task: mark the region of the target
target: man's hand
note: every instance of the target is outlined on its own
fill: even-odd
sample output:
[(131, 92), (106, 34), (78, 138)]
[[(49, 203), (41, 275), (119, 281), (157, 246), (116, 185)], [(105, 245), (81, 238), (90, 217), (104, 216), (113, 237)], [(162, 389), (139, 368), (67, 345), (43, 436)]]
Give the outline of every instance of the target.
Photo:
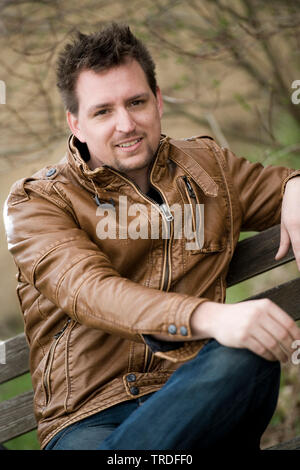
[(232, 304), (222, 304), (208, 301), (203, 303), (196, 309), (191, 318), (191, 326), (194, 339), (209, 338), (215, 338), (219, 343), (229, 347), (246, 348), (268, 360), (286, 362), (294, 351), (292, 344), (295, 340), (300, 339), (300, 330), (292, 318), (278, 306), (268, 299), (260, 299)]
[(299, 271), (300, 271), (300, 176), (295, 176), (287, 182), (282, 202), (281, 225), (280, 245), (277, 253), (274, 259), (278, 260), (282, 258), (287, 254), (290, 244), (291, 243)]

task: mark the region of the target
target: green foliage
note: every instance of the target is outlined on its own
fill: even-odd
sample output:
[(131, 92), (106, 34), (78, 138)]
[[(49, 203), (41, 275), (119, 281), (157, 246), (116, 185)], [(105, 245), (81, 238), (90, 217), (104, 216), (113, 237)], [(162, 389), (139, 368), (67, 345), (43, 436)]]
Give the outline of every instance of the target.
[(6, 443), (5, 442), (5, 447), (10, 450), (40, 450), (40, 448), (37, 437), (37, 433), (35, 430), (30, 432), (11, 440)]
[(31, 381), (30, 374), (28, 373), (10, 381), (0, 385), (0, 401), (3, 401), (14, 397), (15, 396), (30, 390), (32, 389), (32, 385)]

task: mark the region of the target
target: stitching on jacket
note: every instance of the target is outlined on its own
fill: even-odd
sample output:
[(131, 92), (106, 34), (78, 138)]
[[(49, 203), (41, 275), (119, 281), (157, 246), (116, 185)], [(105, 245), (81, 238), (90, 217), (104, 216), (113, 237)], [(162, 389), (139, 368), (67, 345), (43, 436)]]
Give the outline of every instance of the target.
[(64, 192), (59, 188), (57, 186), (58, 181), (54, 181), (52, 187), (53, 191), (54, 191), (62, 198), (64, 202), (66, 207), (65, 207), (72, 216), (77, 225), (80, 226), (79, 222), (73, 208), (66, 199), (66, 196)]
[(39, 297), (37, 299), (37, 309), (40, 315), (43, 319), (47, 319), (47, 315), (45, 315), (40, 307), (40, 302), (42, 294), (39, 293)]
[(152, 239), (151, 240), (151, 247), (148, 253), (147, 257), (149, 268), (150, 268), (148, 278), (146, 279), (145, 286), (149, 288), (151, 283), (152, 274), (154, 266), (153, 252), (153, 248), (156, 240)]
[[(120, 327), (125, 327), (127, 331), (137, 334), (137, 332), (128, 328), (126, 323), (121, 323), (114, 321), (110, 321), (103, 317), (99, 314), (96, 315), (90, 311), (86, 309), (83, 314), (92, 318), (96, 318), (100, 320), (109, 325), (116, 325)], [(72, 303), (72, 311), (75, 317), (80, 324), (77, 314), (75, 313), (76, 309), (77, 300), (81, 290), (85, 282), (89, 281), (92, 277), (98, 277), (100, 276), (96, 273), (92, 273), (91, 275), (86, 277), (78, 287), (74, 294), (73, 302)]]
[(300, 176), (300, 170), (290, 170), (292, 171), (286, 170), (287, 174), (288, 175), (284, 178), (281, 189), (281, 196), (283, 197), (285, 190), (286, 185), (288, 181), (294, 177), (299, 176)]
[(223, 176), (223, 180), (226, 187), (228, 202), (229, 202), (230, 214), (230, 233), (231, 249), (231, 253), (233, 253), (234, 247), (233, 233), (234, 229), (233, 224), (233, 212), (231, 196), (229, 189), (227, 180), (225, 172), (225, 170), (221, 164), (220, 159), (221, 158), (218, 158), (220, 151), (218, 147), (213, 143), (212, 142), (212, 147), (211, 147), (216, 160), (221, 170)]
[[(42, 432), (41, 436), (42, 446), (45, 447), (50, 440), (60, 431), (70, 425), (92, 415), (104, 410), (109, 407), (113, 406), (128, 400), (128, 396), (124, 390), (124, 388), (119, 386), (118, 388), (115, 388), (116, 394), (115, 392), (116, 399), (113, 399), (115, 395), (111, 395), (112, 391), (111, 389), (107, 391), (108, 398), (107, 401), (103, 400), (102, 399), (104, 392), (101, 392), (101, 401), (101, 405), (95, 406), (95, 405), (90, 409), (70, 419), (64, 419), (62, 425), (57, 425), (57, 419), (54, 430), (50, 432), (46, 430), (46, 434), (45, 438)], [(161, 385), (153, 385), (151, 390), (145, 391), (146, 392), (139, 396), (142, 396), (152, 392), (151, 391), (159, 390), (161, 387)], [(120, 398), (120, 392), (122, 392), (122, 396)]]
[(132, 369), (132, 362), (133, 364), (132, 358), (134, 349), (133, 345), (133, 341), (131, 341), (129, 342), (128, 351), (128, 361), (127, 372), (130, 372)]
[(81, 261), (89, 258), (95, 256), (97, 256), (101, 258), (100, 254), (96, 253), (91, 253), (89, 254), (85, 253), (79, 255), (72, 260), (73, 262), (68, 264), (61, 274), (55, 290), (55, 299), (58, 304), (59, 302), (59, 290), (64, 280), (67, 273)]
[[(139, 337), (140, 334), (138, 330), (134, 329), (130, 329), (126, 323), (122, 323), (115, 321), (109, 320), (105, 318), (99, 313), (96, 315), (89, 310), (85, 309), (84, 314), (86, 316), (100, 320), (105, 324), (110, 325), (114, 325), (119, 327), (123, 329), (125, 328), (127, 332)], [(72, 311), (74, 316), (77, 320), (80, 324), (80, 322), (76, 313), (76, 306), (80, 292), (85, 282), (89, 281), (93, 277), (98, 277), (98, 273), (92, 273), (91, 275), (86, 277), (78, 287), (74, 294), (72, 305)], [(147, 334), (162, 332), (155, 330), (149, 330), (143, 333), (149, 333)], [(168, 323), (162, 323), (163, 331), (165, 331)], [(121, 277), (118, 278), (122, 279)], [(177, 298), (176, 301), (177, 303)]]
[[(94, 277), (99, 277), (99, 274), (97, 273), (92, 273), (89, 277), (87, 273), (85, 278), (83, 274), (83, 276), (82, 277), (83, 279), (81, 283), (74, 292), (73, 295), (73, 301), (72, 299), (72, 295), (70, 296), (70, 300), (72, 300), (72, 312), (77, 320), (79, 322), (78, 317), (76, 313), (76, 309), (77, 299), (82, 287), (84, 283), (91, 279), (94, 275)], [(95, 253), (90, 255), (90, 257), (96, 256), (94, 257), (99, 257), (99, 253)], [(99, 316), (94, 315), (95, 319), (96, 318), (99, 318)], [(87, 314), (87, 312), (84, 313)], [(94, 316), (93, 315), (89, 315), (92, 316)]]
[(63, 245), (71, 241), (74, 241), (79, 239), (82, 237), (77, 236), (75, 237), (68, 237), (66, 238), (50, 244), (49, 246), (39, 253), (40, 257), (34, 261), (33, 261), (32, 265), (31, 282), (36, 288), (35, 281), (35, 272), (39, 263), (49, 254), (59, 248)]
[[(132, 335), (137, 338), (140, 338), (140, 332), (137, 330), (130, 329), (126, 323), (120, 323), (116, 321), (107, 320), (107, 319), (100, 315), (96, 315), (90, 311), (86, 310), (85, 309), (84, 315), (88, 317), (95, 318), (103, 322), (103, 325), (114, 326), (120, 327), (121, 329), (126, 330), (126, 332)], [(162, 333), (160, 329), (159, 332), (157, 329), (147, 330), (147, 331), (143, 329), (143, 333), (148, 334)], [(168, 325), (168, 323), (162, 323), (162, 328), (165, 332)], [(76, 301), (74, 298), (74, 303), (78, 302), (76, 297)], [(78, 318), (76, 314), (74, 312), (74, 317)], [(105, 329), (105, 326), (102, 328)]]
[(53, 189), (54, 182), (51, 181), (46, 183), (50, 183), (49, 186), (49, 190), (47, 190), (47, 184), (45, 188), (45, 186), (39, 186), (35, 187), (35, 185), (29, 183), (33, 183), (31, 182), (28, 183), (28, 189), (34, 193), (38, 194), (40, 196), (44, 197), (44, 198), (60, 208), (64, 210), (68, 213), (68, 216), (70, 213), (69, 208), (65, 201), (61, 199), (56, 196), (57, 192), (55, 191), (56, 194), (51, 194), (51, 190)]
[[(174, 145), (175, 147), (181, 151), (189, 158), (193, 161), (201, 171), (201, 172), (205, 174), (207, 178), (211, 181), (213, 185), (217, 185), (213, 179), (197, 161), (190, 154), (185, 151), (185, 148), (178, 147)], [(190, 175), (193, 180), (193, 176), (186, 167), (185, 167), (175, 158), (171, 155), (170, 154), (170, 159), (174, 161), (179, 166)], [(203, 187), (207, 192), (207, 193), (211, 194), (211, 191), (209, 190), (207, 185), (203, 182), (201, 183)], [(211, 148), (207, 147), (200, 147), (200, 148), (200, 149), (211, 150)], [(199, 147), (193, 147), (198, 149)]]
[[(176, 316), (175, 315), (176, 321), (175, 319), (176, 324), (181, 324), (181, 326), (187, 326), (189, 335), (191, 334), (190, 319), (190, 318), (192, 314), (198, 306), (202, 304), (204, 301), (203, 297), (199, 298), (200, 299), (194, 298), (190, 298), (188, 295), (179, 305), (175, 314)], [(183, 315), (180, 314), (181, 310), (183, 313)], [(180, 348), (176, 351), (180, 351), (181, 348)], [(184, 320), (183, 322), (181, 321)], [(183, 339), (184, 341), (184, 336)]]
[[(49, 433), (47, 430), (46, 440), (41, 434), (41, 439), (43, 442), (43, 446), (45, 446), (57, 432), (73, 423), (83, 419), (88, 416), (92, 415), (116, 404), (122, 403), (126, 400), (128, 400), (128, 396), (125, 391), (122, 378), (118, 378), (120, 379), (116, 379), (116, 383), (111, 386), (106, 390), (100, 391), (99, 396), (101, 405), (95, 406), (78, 415), (70, 419), (64, 420), (62, 426), (57, 426), (57, 420), (55, 423), (55, 429)], [(161, 388), (161, 386), (175, 370), (170, 370), (170, 372), (167, 371), (162, 374), (158, 371), (161, 378), (160, 383), (153, 383), (145, 386), (151, 387), (151, 390), (143, 391), (145, 392), (138, 396), (141, 396), (145, 395)], [(97, 396), (97, 392), (94, 396), (96, 398)], [(156, 370), (154, 373), (156, 374)]]
[(7, 199), (6, 202), (9, 207), (9, 205), (13, 206), (19, 204), (17, 203), (25, 202), (29, 200), (29, 197), (24, 187), (25, 181), (26, 183), (27, 178), (22, 178), (24, 179), (19, 180), (12, 186), (10, 194)]
[(64, 404), (64, 408), (67, 413), (68, 411), (68, 402), (71, 398), (72, 392), (72, 380), (70, 374), (70, 364), (69, 355), (71, 340), (70, 341), (71, 335), (71, 334), (73, 330), (77, 324), (75, 321), (68, 331), (65, 343), (65, 369), (66, 389), (67, 387), (66, 392)]

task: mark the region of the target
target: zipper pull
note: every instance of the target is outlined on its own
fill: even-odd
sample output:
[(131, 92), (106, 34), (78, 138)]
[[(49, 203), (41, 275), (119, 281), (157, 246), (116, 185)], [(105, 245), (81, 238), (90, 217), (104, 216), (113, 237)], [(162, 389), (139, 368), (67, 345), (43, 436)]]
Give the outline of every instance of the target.
[(61, 336), (67, 327), (71, 320), (70, 317), (67, 321), (67, 322), (64, 326), (58, 333), (54, 334), (54, 338), (57, 339)]
[(174, 218), (167, 204), (164, 203), (160, 205), (160, 209), (161, 209), (165, 218), (167, 222), (171, 222)]
[(103, 209), (111, 209), (111, 208), (115, 210), (115, 204), (113, 199), (111, 198), (110, 197), (109, 202), (103, 201), (105, 202), (101, 202), (99, 198), (98, 194), (95, 194), (94, 198), (98, 207), (101, 207)]
[(100, 206), (101, 206), (101, 204), (98, 194), (95, 194), (94, 197), (95, 200), (97, 205)]
[(185, 177), (183, 178), (185, 182), (186, 186), (188, 190), (188, 192), (190, 196), (191, 197), (196, 199), (196, 196), (194, 191), (189, 180), (188, 180), (187, 176), (183, 176)]

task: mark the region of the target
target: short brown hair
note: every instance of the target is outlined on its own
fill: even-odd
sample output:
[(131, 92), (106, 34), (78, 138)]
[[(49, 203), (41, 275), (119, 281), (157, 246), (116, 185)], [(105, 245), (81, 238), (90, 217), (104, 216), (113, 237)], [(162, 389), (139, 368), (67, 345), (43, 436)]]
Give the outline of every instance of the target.
[(67, 110), (76, 115), (78, 112), (78, 101), (76, 93), (76, 85), (79, 74), (84, 70), (91, 70), (98, 72), (125, 63), (126, 59), (131, 58), (135, 59), (141, 66), (145, 73), (149, 85), (155, 96), (157, 85), (155, 71), (155, 64), (149, 52), (143, 43), (134, 36), (130, 30), (129, 26), (115, 23), (111, 23), (103, 29), (91, 34), (84, 34), (78, 31), (73, 42), (66, 45), (58, 57), (57, 66), (57, 85), (61, 94), (64, 104)]

